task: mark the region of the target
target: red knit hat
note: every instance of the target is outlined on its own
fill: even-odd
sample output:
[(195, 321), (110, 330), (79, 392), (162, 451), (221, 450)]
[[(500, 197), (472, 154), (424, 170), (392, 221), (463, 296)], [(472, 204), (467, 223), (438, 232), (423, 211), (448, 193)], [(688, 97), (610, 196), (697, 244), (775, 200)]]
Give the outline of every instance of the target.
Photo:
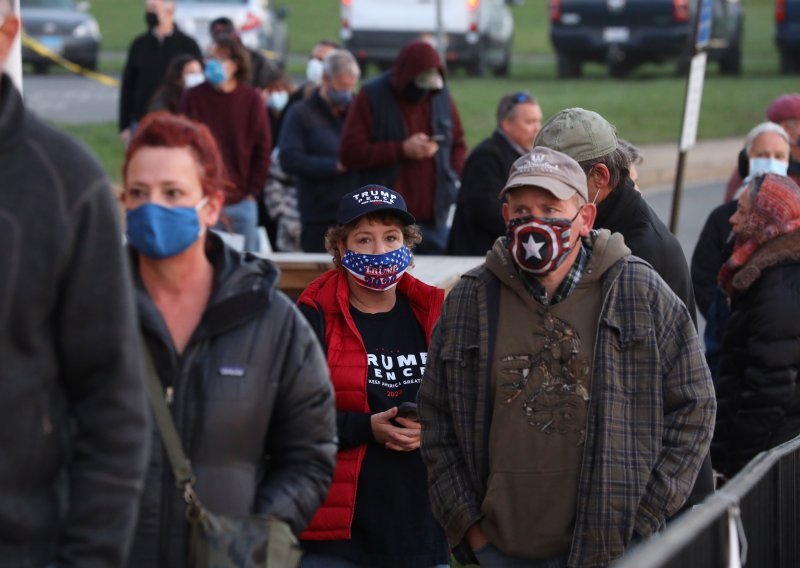
[(780, 96), (773, 101), (768, 108), (766, 114), (767, 119), (772, 122), (779, 123), (787, 120), (800, 119), (800, 93), (793, 93)]

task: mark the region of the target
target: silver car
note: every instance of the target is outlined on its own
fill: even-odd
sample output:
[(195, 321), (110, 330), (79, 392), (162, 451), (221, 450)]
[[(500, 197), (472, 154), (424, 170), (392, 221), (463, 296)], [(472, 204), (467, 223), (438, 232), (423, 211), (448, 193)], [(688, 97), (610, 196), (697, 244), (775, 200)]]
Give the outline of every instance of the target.
[(284, 21), (286, 14), (285, 9), (272, 10), (269, 6), (269, 0), (177, 0), (175, 19), (181, 30), (194, 38), (205, 53), (211, 42), (209, 25), (214, 19), (224, 16), (232, 20), (244, 45), (250, 48), (265, 50), (270, 58), (282, 64), (285, 60), (287, 45), (287, 29)]

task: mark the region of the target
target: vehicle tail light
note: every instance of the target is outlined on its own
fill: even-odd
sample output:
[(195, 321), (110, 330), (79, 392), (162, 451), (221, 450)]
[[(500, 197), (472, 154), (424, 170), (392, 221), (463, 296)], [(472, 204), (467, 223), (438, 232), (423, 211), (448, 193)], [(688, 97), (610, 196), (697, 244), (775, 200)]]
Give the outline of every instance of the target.
[(559, 22), (561, 17), (561, 0), (550, 0), (549, 5), (549, 16), (550, 22), (555, 23)]
[(674, 20), (677, 22), (688, 22), (690, 18), (689, 0), (673, 0), (673, 10)]
[(478, 32), (478, 9), (480, 4), (480, 0), (466, 0), (469, 14), (469, 32)]
[(785, 22), (786, 16), (786, 0), (776, 0), (775, 19), (777, 23), (781, 23)]
[(241, 31), (251, 31), (257, 29), (261, 26), (261, 21), (253, 12), (248, 12), (245, 20), (241, 27)]
[(341, 0), (341, 10), (340, 14), (341, 18), (341, 26), (343, 30), (349, 30), (350, 26), (350, 15), (352, 0)]

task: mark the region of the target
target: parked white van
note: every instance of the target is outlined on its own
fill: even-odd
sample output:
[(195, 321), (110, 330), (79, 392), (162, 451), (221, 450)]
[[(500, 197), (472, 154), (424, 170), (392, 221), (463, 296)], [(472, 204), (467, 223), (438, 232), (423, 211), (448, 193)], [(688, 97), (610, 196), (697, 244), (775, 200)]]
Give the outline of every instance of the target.
[(507, 76), (509, 71), (513, 32), (513, 19), (509, 6), (520, 4), (525, 0), (341, 0), (341, 38), (344, 44), (354, 55), (364, 70), (367, 63), (377, 63), (382, 69), (390, 66), (401, 48), (411, 40), (430, 37), (435, 42), (437, 35), (437, 3), (441, 2), (442, 17), (445, 36), (447, 66), (464, 66), (471, 75), (482, 76), (490, 69), (497, 76)]

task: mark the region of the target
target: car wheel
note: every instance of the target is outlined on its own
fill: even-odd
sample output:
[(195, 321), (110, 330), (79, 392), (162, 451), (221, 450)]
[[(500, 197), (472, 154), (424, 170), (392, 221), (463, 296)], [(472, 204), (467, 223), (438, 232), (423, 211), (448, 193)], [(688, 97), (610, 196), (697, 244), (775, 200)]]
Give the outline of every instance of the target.
[(485, 49), (480, 45), (476, 59), (467, 64), (467, 73), (473, 77), (481, 77), (485, 76), (488, 70), (488, 65), (486, 60)]
[(47, 74), (50, 64), (47, 62), (34, 62), (32, 65), (35, 74)]
[(800, 73), (800, 57), (796, 57), (792, 54), (786, 51), (780, 51), (780, 72), (785, 75), (795, 74)]
[(609, 75), (614, 78), (625, 78), (630, 74), (631, 68), (625, 61), (621, 61), (619, 62), (614, 62), (608, 64)]
[(98, 61), (96, 57), (94, 59), (76, 62), (77, 64), (86, 69), (92, 71), (97, 71), (98, 65)]
[(510, 58), (511, 60), (510, 47), (505, 53), (502, 61), (499, 65), (495, 66), (492, 70), (492, 74), (496, 77), (508, 77), (510, 74)]
[(581, 76), (582, 72), (580, 60), (574, 57), (568, 55), (562, 52), (557, 52), (557, 74), (558, 78), (563, 79), (577, 78)]
[(737, 44), (728, 48), (720, 60), (720, 71), (722, 75), (733, 76), (737, 76), (741, 74), (741, 46)]

